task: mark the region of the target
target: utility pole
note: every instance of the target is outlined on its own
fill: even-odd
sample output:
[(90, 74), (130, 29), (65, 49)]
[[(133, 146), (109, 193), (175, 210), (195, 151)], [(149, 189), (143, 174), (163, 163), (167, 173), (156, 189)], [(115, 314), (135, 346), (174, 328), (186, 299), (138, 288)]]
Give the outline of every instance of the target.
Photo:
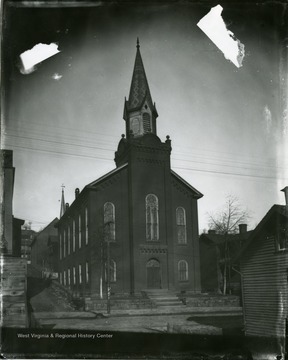
[(110, 307), (110, 297), (111, 293), (110, 278), (110, 240), (108, 237), (107, 242), (107, 312), (109, 315), (111, 310)]
[(107, 244), (107, 248), (106, 267), (106, 272), (107, 276), (106, 281), (107, 303), (107, 313), (110, 314), (111, 310), (110, 298), (111, 294), (110, 274), (110, 246), (111, 224), (110, 222), (109, 222), (105, 224), (105, 239)]

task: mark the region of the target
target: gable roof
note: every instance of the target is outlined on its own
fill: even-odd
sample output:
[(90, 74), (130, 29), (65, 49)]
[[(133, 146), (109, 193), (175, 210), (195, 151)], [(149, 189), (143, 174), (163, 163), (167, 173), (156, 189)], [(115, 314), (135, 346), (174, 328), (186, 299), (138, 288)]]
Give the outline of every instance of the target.
[(251, 244), (257, 237), (265, 227), (273, 218), (275, 216), (279, 215), (285, 217), (288, 223), (288, 207), (286, 206), (274, 204), (269, 210), (260, 222), (252, 232), (251, 235), (246, 243), (243, 247), (241, 251), (238, 255), (239, 256), (235, 257), (234, 261), (236, 261), (241, 257), (242, 257)]
[(180, 176), (177, 173), (171, 169), (171, 175), (186, 186), (191, 191), (194, 193), (194, 197), (198, 199), (204, 196), (203, 195), (203, 194), (196, 189), (192, 186)]
[(106, 180), (110, 177), (121, 171), (123, 169), (128, 166), (128, 163), (126, 163), (114, 169), (96, 180), (95, 180), (87, 185), (85, 187), (83, 190), (86, 188), (89, 188), (94, 187), (102, 182)]
[(35, 235), (31, 244), (31, 246), (34, 245), (34, 244), (39, 236), (41, 234), (47, 230), (50, 226), (57, 227), (55, 226), (59, 221), (59, 220), (57, 217), (55, 218), (47, 225), (41, 230), (39, 232), (35, 233)]

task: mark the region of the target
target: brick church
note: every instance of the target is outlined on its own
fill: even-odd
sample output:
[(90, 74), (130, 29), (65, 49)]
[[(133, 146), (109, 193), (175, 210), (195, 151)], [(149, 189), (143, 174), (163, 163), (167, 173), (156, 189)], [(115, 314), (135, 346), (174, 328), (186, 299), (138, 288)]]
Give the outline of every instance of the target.
[(171, 169), (170, 158), (172, 148), (169, 135), (163, 143), (157, 135), (157, 120), (158, 114), (149, 89), (140, 51), (139, 41), (137, 41), (136, 56), (128, 100), (124, 101), (124, 117), (126, 133), (119, 142), (115, 157), (116, 168), (102, 177), (85, 186), (82, 191), (75, 189), (75, 199), (71, 205), (64, 208), (64, 197), (62, 200), (61, 217), (58, 224), (59, 242), (59, 281), (76, 295), (84, 297), (101, 297), (105, 295), (108, 277), (110, 281), (111, 294), (136, 295), (147, 289), (166, 289), (178, 292), (201, 293), (200, 277), (197, 200), (204, 196)]

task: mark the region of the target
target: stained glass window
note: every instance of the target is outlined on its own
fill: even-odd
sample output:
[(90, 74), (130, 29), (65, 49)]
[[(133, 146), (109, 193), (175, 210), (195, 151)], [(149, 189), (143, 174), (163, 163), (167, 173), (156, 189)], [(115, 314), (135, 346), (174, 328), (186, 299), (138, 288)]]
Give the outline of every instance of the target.
[(159, 225), (158, 204), (158, 200), (157, 196), (153, 194), (150, 194), (146, 196), (146, 239), (148, 240), (155, 241), (159, 240)]
[(185, 244), (187, 243), (186, 230), (186, 218), (185, 209), (181, 207), (178, 207), (176, 210), (176, 215), (177, 233), (177, 239), (179, 244)]
[(184, 260), (180, 260), (178, 263), (178, 277), (179, 281), (187, 281), (188, 279), (188, 263)]

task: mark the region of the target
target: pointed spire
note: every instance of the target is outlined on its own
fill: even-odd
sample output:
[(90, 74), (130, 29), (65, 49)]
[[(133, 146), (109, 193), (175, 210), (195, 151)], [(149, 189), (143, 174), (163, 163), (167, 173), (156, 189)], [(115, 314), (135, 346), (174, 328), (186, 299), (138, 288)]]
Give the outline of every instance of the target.
[(145, 97), (149, 103), (153, 106), (153, 104), (146, 75), (141, 55), (140, 50), (139, 38), (137, 38), (136, 55), (132, 79), (129, 96), (127, 105), (129, 110), (135, 109), (142, 105)]
[(65, 187), (63, 183), (62, 185), (62, 194), (61, 198), (60, 213), (60, 218), (64, 215), (66, 207), (65, 204), (64, 193), (64, 189)]

